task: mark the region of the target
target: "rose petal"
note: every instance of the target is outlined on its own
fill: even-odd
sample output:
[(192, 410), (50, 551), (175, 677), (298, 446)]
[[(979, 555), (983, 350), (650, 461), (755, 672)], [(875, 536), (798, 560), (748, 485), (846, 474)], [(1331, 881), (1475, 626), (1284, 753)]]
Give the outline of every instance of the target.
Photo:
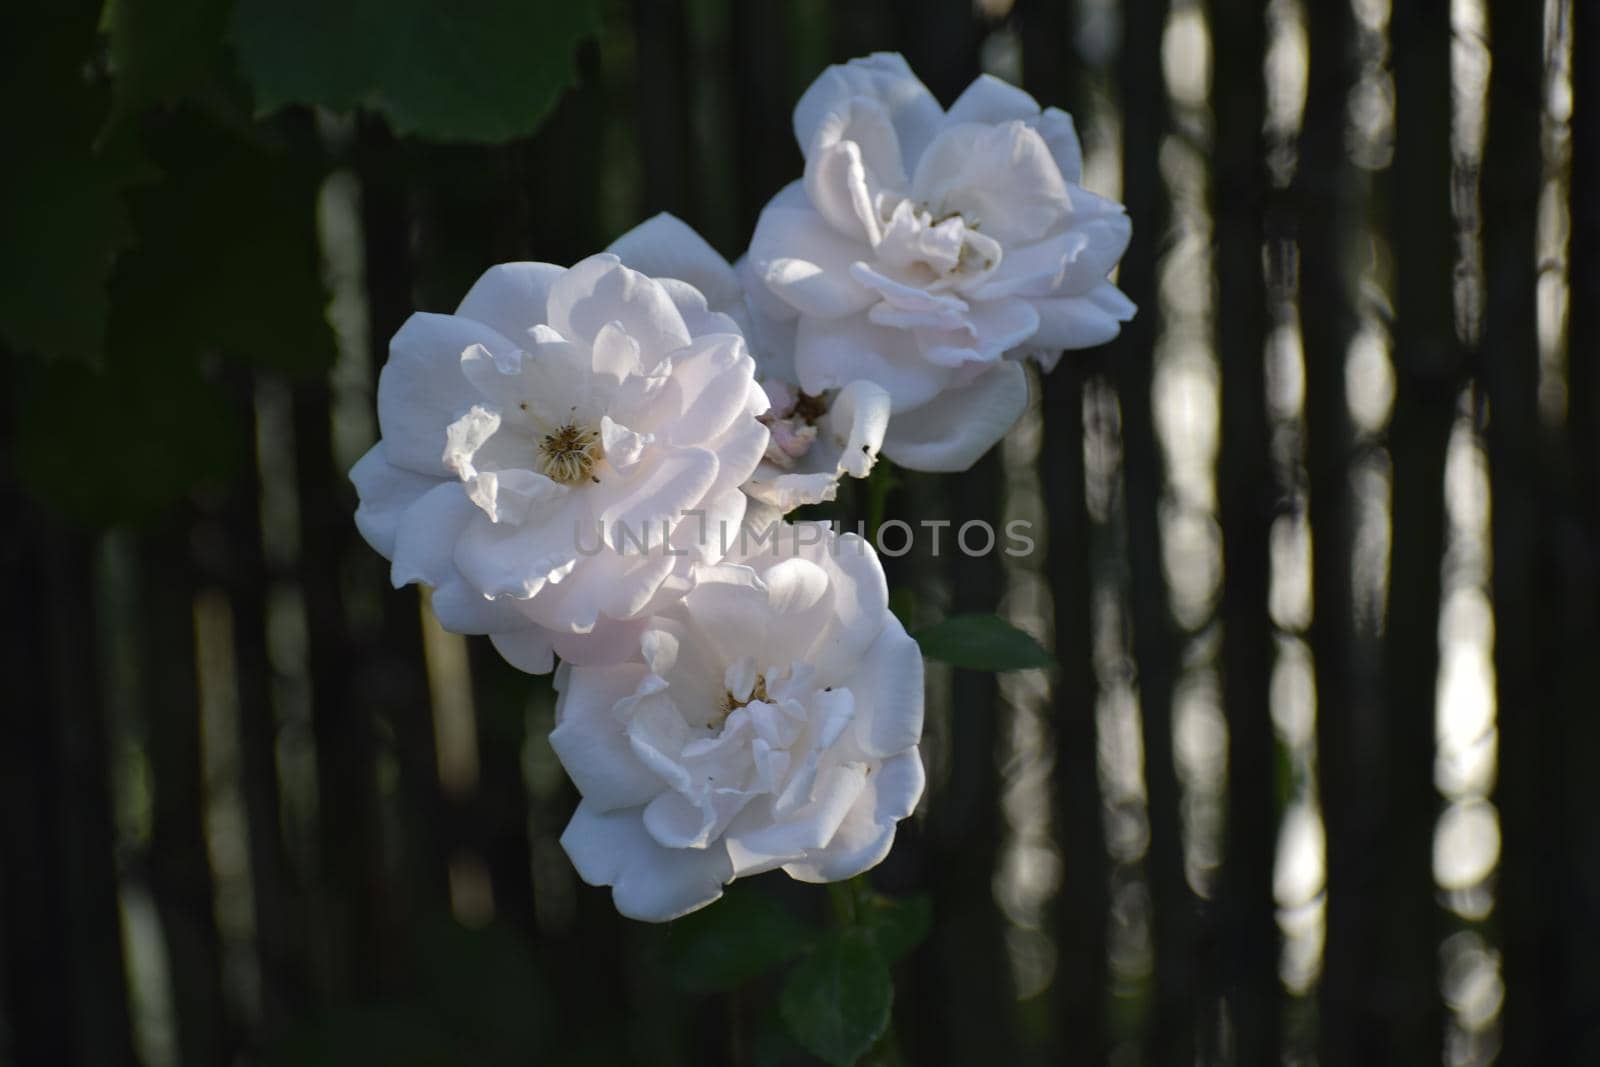
[(905, 169), (910, 172), (943, 121), (943, 111), (933, 96), (911, 71), (903, 57), (890, 53), (878, 53), (828, 68), (803, 94), (795, 109), (793, 122), (797, 142), (805, 152), (811, 144), (816, 131), (827, 116), (844, 108), (855, 98), (864, 97), (878, 102), (885, 110), (895, 131)]
[(497, 265), (488, 269), (471, 288), (456, 310), (456, 315), (484, 323), (514, 343), (521, 344), (529, 329), (546, 321), (548, 293), (553, 282), (565, 272), (565, 268), (543, 262), (518, 262)]
[(358, 493), (359, 503), (355, 515), (357, 528), (370, 545), (386, 558), (393, 558), (398, 525), (404, 512), (430, 489), (440, 484), (439, 480), (396, 467), (388, 461), (383, 441), (379, 441), (360, 458), (351, 470), (349, 476)]
[(734, 877), (733, 867), (725, 847), (719, 845), (706, 849), (665, 849), (655, 842), (645, 830), (640, 808), (603, 813), (581, 802), (560, 840), (583, 881), (595, 886), (612, 885), (614, 904), (623, 916), (644, 921), (665, 922), (693, 911), (721, 897), (723, 885)]
[(923, 407), (898, 414), (891, 420), (883, 443), (883, 453), (898, 465), (914, 470), (946, 472), (967, 470), (1010, 430), (1027, 406), (1028, 393), (1027, 374), (1021, 363), (1004, 361), (994, 365), (969, 386), (948, 390)]
[(741, 300), (741, 288), (732, 267), (693, 228), (669, 213), (661, 213), (634, 227), (615, 241), (605, 250), (615, 255), (629, 268), (658, 279), (677, 279), (696, 289), (711, 307), (731, 306)]
[(454, 476), (443, 464), (447, 427), (481, 399), (461, 371), (462, 352), (474, 347), (509, 356), (515, 346), (491, 328), (474, 320), (455, 316), (421, 313), (409, 317), (390, 342), (390, 357), (380, 373), (377, 402), (380, 429), (389, 463), (417, 473), (441, 478)]
[(914, 750), (886, 762), (872, 775), (825, 848), (809, 853), (804, 859), (784, 864), (784, 871), (798, 881), (825, 882), (846, 879), (876, 866), (890, 851), (898, 821), (914, 812), (925, 785), (925, 775), (919, 755)]
[(644, 366), (688, 343), (690, 335), (680, 313), (662, 286), (640, 273), (623, 266), (614, 254), (601, 253), (579, 262), (552, 284), (549, 295), (548, 324), (567, 340), (593, 342), (603, 327), (615, 321), (640, 344)]

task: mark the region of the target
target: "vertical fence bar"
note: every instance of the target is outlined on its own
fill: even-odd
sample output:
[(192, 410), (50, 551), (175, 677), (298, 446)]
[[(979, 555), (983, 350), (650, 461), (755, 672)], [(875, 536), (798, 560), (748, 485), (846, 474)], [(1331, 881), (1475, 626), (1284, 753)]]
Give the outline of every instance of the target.
[(1549, 632), (1564, 597), (1558, 577), (1543, 570), (1543, 499), (1550, 478), (1541, 459), (1535, 257), (1538, 208), (1543, 176), (1535, 161), (1541, 158), (1543, 4), (1498, 5), (1490, 9), (1491, 73), (1482, 191), (1486, 300), (1477, 368), (1489, 407), (1487, 442), (1492, 498), (1494, 654), (1499, 732), (1499, 779), (1495, 798), (1504, 824), (1500, 892), (1506, 990), (1503, 1062), (1510, 1067), (1558, 1062), (1562, 1041), (1556, 955), (1560, 934), (1548, 925), (1555, 919), (1557, 882), (1546, 873), (1560, 858), (1553, 852), (1560, 823), (1556, 736), (1558, 706), (1553, 705), (1551, 653), (1559, 648), (1559, 634)]
[(1318, 994), (1318, 1046), (1322, 1064), (1351, 1063), (1355, 1033), (1348, 1019), (1365, 986), (1364, 949), (1373, 939), (1365, 927), (1375, 917), (1362, 892), (1369, 793), (1361, 781), (1362, 754), (1370, 734), (1359, 725), (1372, 717), (1353, 684), (1359, 652), (1354, 596), (1351, 463), (1355, 440), (1346, 394), (1345, 364), (1358, 325), (1354, 302), (1352, 230), (1358, 217), (1359, 180), (1345, 145), (1346, 111), (1355, 75), (1354, 18), (1347, 2), (1308, 4), (1308, 53), (1307, 92), (1294, 195), (1299, 217), (1300, 304), (1306, 383), (1307, 466), (1313, 545), (1313, 616), (1309, 634), (1314, 660), (1316, 696), (1316, 753), (1320, 805), (1325, 833), (1325, 914), (1322, 976)]
[(1123, 118), (1123, 199), (1135, 228), (1120, 269), (1120, 287), (1145, 297), (1140, 311), (1108, 350), (1121, 408), (1132, 626), (1145, 760), (1144, 770), (1150, 829), (1147, 863), (1151, 897), (1154, 997), (1145, 1035), (1146, 1060), (1156, 1065), (1193, 1063), (1196, 1018), (1194, 980), (1198, 902), (1186, 878), (1172, 729), (1173, 697), (1178, 665), (1178, 635), (1170, 611), (1160, 532), (1161, 499), (1166, 476), (1155, 426), (1152, 397), (1155, 347), (1161, 328), (1156, 266), (1166, 242), (1171, 214), (1160, 166), (1161, 145), (1168, 128), (1168, 105), (1161, 63), (1161, 33), (1171, 8), (1167, 0), (1127, 0), (1123, 7), (1124, 31), (1118, 76)]
[(730, 157), (737, 161), (738, 216), (735, 229), (742, 239), (752, 233), (760, 211), (770, 197), (802, 173), (802, 161), (789, 120), (795, 101), (790, 90), (790, 4), (731, 3), (732, 83), (735, 89), (734, 118), (739, 150)]
[(1600, 821), (1593, 818), (1598, 799), (1592, 773), (1595, 754), (1600, 752), (1600, 717), (1590, 712), (1597, 682), (1591, 650), (1600, 645), (1600, 6), (1588, 0), (1575, 0), (1566, 7), (1571, 20), (1573, 108), (1572, 112), (1571, 205), (1566, 461), (1571, 473), (1573, 528), (1560, 534), (1563, 559), (1570, 561), (1567, 581), (1576, 623), (1566, 635), (1560, 699), (1565, 775), (1563, 861), (1567, 869), (1559, 922), (1568, 944), (1562, 976), (1566, 991), (1565, 1031), (1571, 1035), (1572, 1062), (1600, 1061), (1600, 977), (1593, 963), (1600, 954), (1600, 922), (1592, 903), (1600, 897)]
[(1275, 740), (1269, 700), (1274, 638), (1268, 604), (1271, 531), (1276, 503), (1265, 393), (1266, 293), (1264, 259), (1267, 191), (1265, 149), (1265, 4), (1255, 0), (1216, 0), (1211, 6), (1214, 39), (1218, 41), (1213, 97), (1218, 303), (1216, 325), (1221, 377), (1221, 425), (1218, 473), (1224, 575), (1220, 611), (1223, 627), (1221, 662), (1223, 704), (1228, 724), (1228, 770), (1225, 842), (1218, 907), (1220, 989), (1234, 1035), (1237, 1063), (1257, 1065), (1277, 1062), (1281, 1009), (1273, 878), (1277, 816)]
[(1378, 881), (1380, 917), (1363, 1017), (1354, 1021), (1365, 1042), (1364, 1055), (1408, 1063), (1438, 1063), (1442, 1054), (1442, 1015), (1438, 979), (1440, 917), (1435, 899), (1431, 858), (1438, 799), (1433, 784), (1436, 690), (1439, 660), (1438, 632), (1444, 528), (1443, 478), (1446, 450), (1463, 378), (1463, 360), (1454, 325), (1452, 265), (1458, 260), (1451, 206), (1451, 24), (1449, 0), (1407, 0), (1395, 7), (1391, 34), (1396, 103), (1389, 214), (1395, 258), (1394, 315), (1396, 394), (1388, 444), (1393, 458), (1391, 565), (1384, 652), (1384, 753), (1372, 766), (1382, 799)]
[(691, 124), (687, 58), (688, 50), (684, 0), (634, 0), (637, 71), (635, 91), (639, 143), (643, 165), (643, 190), (645, 215), (667, 210), (696, 225), (690, 189), (691, 159)]
[(24, 497), (16, 479), (13, 421), (21, 372), (11, 352), (0, 349), (0, 566), (0, 577), (12, 598), (44, 613), (8, 629), (0, 648), (0, 667), (8, 681), (5, 711), (0, 712), (0, 942), (4, 947), (3, 997), (7, 1052), (19, 1063), (131, 1065), (135, 1063), (116, 899), (117, 875), (108, 784), (108, 743), (98, 661), (84, 658), (95, 650), (96, 612), (92, 538), (65, 530)]
[(188, 508), (179, 506), (161, 529), (143, 535), (140, 553), (140, 589), (146, 624), (143, 630), (141, 709), (152, 778), (152, 818), (148, 860), (150, 886), (163, 931), (176, 1020), (178, 1057), (181, 1067), (228, 1063), (233, 1045), (221, 987), (221, 944), (214, 913), (214, 885), (204, 831), (204, 787), (202, 779), (200, 721), (193, 608), (194, 596)]
[[(1091, 527), (1085, 498), (1084, 383), (1100, 361), (1087, 354), (1068, 352), (1053, 372), (1042, 377), (1043, 444), (1039, 463), (1049, 536), (1047, 570), (1053, 607), (1054, 653), (1060, 668), (1051, 686), (1051, 725), (1054, 743), (1052, 820), (1062, 859), (1061, 885), (1053, 914), (1057, 956), (1052, 993), (1061, 1053), (1070, 1048), (1074, 1061), (1089, 1065), (1106, 1062), (1107, 1052), (1109, 874), (1098, 767), (1097, 701), (1099, 692), (1093, 657)], [(1017, 12), (1022, 42), (1024, 85), (1044, 107), (1069, 105), (1075, 98), (1076, 62), (1071, 40), (1077, 4), (1024, 0)]]
[[(448, 862), (441, 838), (443, 816), (429, 690), (426, 681), (417, 588), (389, 589), (387, 567), (379, 560), (368, 560), (381, 577), (381, 622), (364, 650), (359, 675), (362, 698), (393, 731), (399, 772), (399, 804), (408, 829), (403, 845), (406, 891), (413, 913), (443, 912), (448, 907)], [(389, 341), (414, 308), (412, 226), (407, 157), (380, 120), (368, 117), (359, 120), (354, 157), (361, 186), (361, 224), (364, 294), (373, 389), (388, 354)]]
[(261, 973), (262, 1025), (267, 1035), (274, 1035), (297, 1010), (303, 1009), (306, 984), (301, 893), (292, 878), (285, 853), (276, 754), (277, 733), (267, 635), (268, 574), (263, 552), (254, 378), (248, 371), (232, 374), (230, 384), (240, 443), (241, 469), (222, 504), (221, 517), (226, 536), (221, 584), (226, 589), (231, 609), (239, 722), (240, 778), (246, 815), (256, 946)]
[[(1015, 997), (1004, 935), (1006, 925), (993, 891), (1003, 820), (998, 807), (1000, 780), (997, 758), (1003, 710), (993, 674), (958, 670), (952, 674), (947, 780), (930, 798), (927, 828), (935, 923), (925, 954), (937, 971), (933, 986), (938, 1015), (920, 1020), (927, 1029), (922, 1056), (930, 1063), (1012, 1062), (1017, 1053)], [(909, 64), (946, 107), (978, 73), (978, 42), (970, 4), (959, 0), (942, 0), (936, 4), (896, 4), (897, 23)], [(952, 530), (971, 520), (995, 521), (1000, 512), (1001, 458), (996, 448), (964, 475), (952, 476), (946, 497)], [(998, 561), (951, 551), (948, 560), (952, 613), (994, 613), (1001, 584)]]
[(295, 383), (291, 394), (296, 485), (300, 519), (299, 579), (306, 624), (312, 726), (316, 750), (322, 901), (331, 988), (336, 999), (369, 995), (381, 989), (388, 970), (380, 962), (393, 946), (383, 930), (392, 908), (386, 893), (377, 806), (375, 719), (372, 706), (352, 685), (353, 645), (345, 611), (343, 569), (354, 503), (347, 481), (334, 470), (329, 387), (325, 379)]

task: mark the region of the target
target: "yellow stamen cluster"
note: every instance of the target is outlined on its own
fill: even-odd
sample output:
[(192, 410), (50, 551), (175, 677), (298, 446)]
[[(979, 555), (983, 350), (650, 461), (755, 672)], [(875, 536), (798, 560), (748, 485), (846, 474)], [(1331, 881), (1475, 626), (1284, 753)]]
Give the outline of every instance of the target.
[(598, 480), (594, 475), (594, 467), (605, 456), (598, 432), (569, 424), (542, 437), (539, 446), (539, 462), (542, 473), (562, 484), (575, 485), (588, 480)]
[(720, 729), (732, 712), (753, 702), (772, 702), (766, 688), (764, 676), (758, 676), (748, 697), (740, 701), (732, 692), (726, 692), (711, 721), (707, 723), (707, 728), (713, 730)]

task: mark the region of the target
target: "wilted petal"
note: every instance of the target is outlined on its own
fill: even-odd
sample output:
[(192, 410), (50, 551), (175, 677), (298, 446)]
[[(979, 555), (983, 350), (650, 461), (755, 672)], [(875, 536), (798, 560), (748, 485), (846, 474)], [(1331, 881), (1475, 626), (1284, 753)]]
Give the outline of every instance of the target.
[(891, 398), (885, 389), (873, 382), (862, 380), (849, 383), (833, 399), (827, 416), (825, 433), (840, 446), (839, 471), (858, 478), (866, 477), (875, 463), (889, 423), (892, 406)]

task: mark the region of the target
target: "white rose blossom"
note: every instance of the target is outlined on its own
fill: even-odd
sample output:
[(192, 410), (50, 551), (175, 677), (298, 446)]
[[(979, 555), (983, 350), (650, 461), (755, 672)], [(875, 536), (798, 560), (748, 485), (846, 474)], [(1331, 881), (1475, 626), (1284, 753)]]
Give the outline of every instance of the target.
[(890, 396), (881, 386), (863, 379), (812, 395), (801, 392), (794, 369), (795, 324), (761, 287), (728, 263), (700, 235), (676, 217), (663, 213), (635, 227), (608, 248), (628, 266), (671, 284), (687, 283), (703, 293), (711, 309), (737, 320), (746, 338), (771, 405), (762, 419), (772, 432), (766, 457), (744, 489), (763, 506), (763, 514), (783, 514), (799, 506), (833, 500), (841, 477), (865, 478), (876, 461), (889, 422)]
[(827, 69), (800, 99), (794, 114), (794, 129), (805, 159), (805, 177), (782, 190), (761, 214), (748, 254), (752, 272), (797, 322), (794, 357), (797, 385), (808, 394), (824, 394), (862, 378), (886, 388), (894, 407), (882, 452), (903, 467), (935, 471), (965, 470), (1005, 433), (1027, 405), (1027, 375), (1019, 357), (1034, 354), (1048, 370), (1062, 350), (1100, 345), (1114, 337), (1136, 309), (1107, 278), (1129, 240), (1129, 223), (1121, 205), (1081, 188), (1081, 148), (1069, 115), (1055, 108), (1042, 110), (1028, 94), (986, 75), (974, 82), (946, 113), (898, 55), (878, 54)]
[(612, 659), (635, 647), (647, 616), (687, 590), (691, 565), (721, 557), (719, 529), (738, 529), (747, 505), (741, 489), (767, 449), (769, 432), (758, 419), (768, 405), (736, 322), (709, 309), (702, 294), (683, 282), (653, 280), (600, 253), (568, 269), (540, 262), (494, 266), (479, 279), (453, 315), (415, 313), (394, 336), (377, 391), (381, 439), (350, 472), (360, 498), (356, 521), (367, 541), (391, 561), (395, 586), (417, 581), (432, 587), (432, 607), (445, 629), (489, 636), (508, 661), (532, 673), (551, 670), (554, 653), (581, 662)]
[(648, 624), (633, 662), (606, 666), (561, 665), (555, 677), (560, 693), (551, 743), (583, 797), (561, 840), (581, 877), (590, 884), (612, 886), (615, 905), (626, 916), (649, 921), (667, 921), (714, 901), (732, 879), (780, 867), (796, 879), (818, 882), (847, 878), (879, 863), (892, 846), (897, 822), (913, 811), (923, 791), (924, 773), (917, 747), (923, 719), (923, 664), (918, 647), (889, 611), (883, 571), (871, 548), (854, 535), (836, 535), (824, 523), (780, 526), (774, 539), (758, 548), (741, 542), (723, 563), (697, 566), (695, 588)]

